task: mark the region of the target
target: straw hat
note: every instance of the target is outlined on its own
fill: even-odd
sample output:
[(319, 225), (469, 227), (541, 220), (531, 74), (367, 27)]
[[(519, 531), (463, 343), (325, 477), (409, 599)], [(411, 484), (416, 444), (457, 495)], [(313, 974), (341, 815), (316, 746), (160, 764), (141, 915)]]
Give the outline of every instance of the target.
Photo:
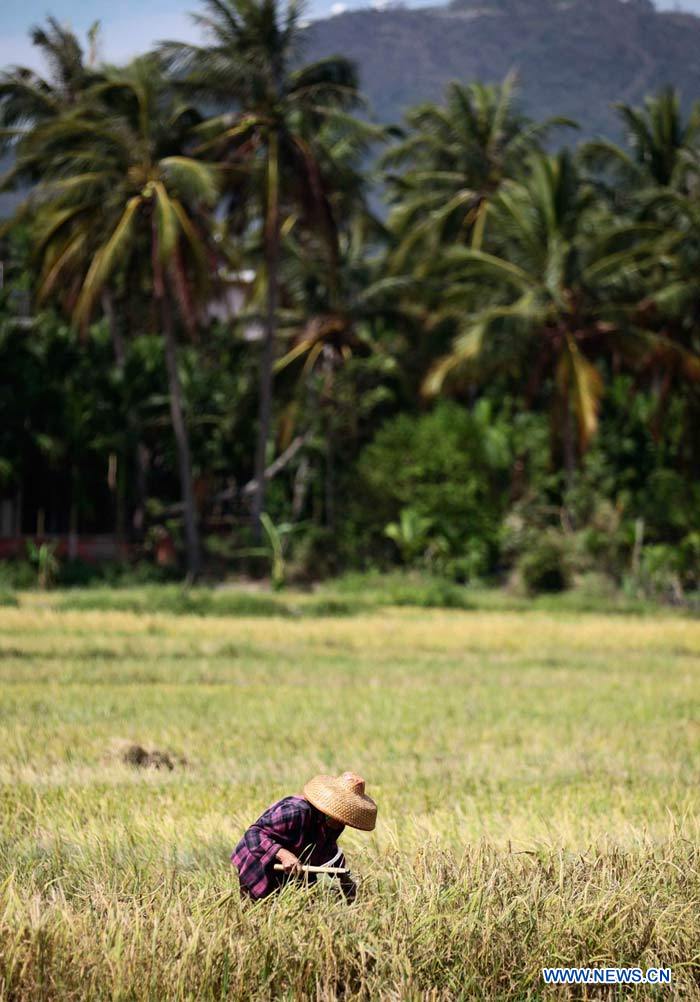
[(339, 776), (317, 775), (303, 786), (303, 794), (312, 805), (325, 814), (351, 827), (367, 831), (373, 830), (376, 823), (377, 805), (365, 792), (365, 780), (351, 772), (346, 772)]

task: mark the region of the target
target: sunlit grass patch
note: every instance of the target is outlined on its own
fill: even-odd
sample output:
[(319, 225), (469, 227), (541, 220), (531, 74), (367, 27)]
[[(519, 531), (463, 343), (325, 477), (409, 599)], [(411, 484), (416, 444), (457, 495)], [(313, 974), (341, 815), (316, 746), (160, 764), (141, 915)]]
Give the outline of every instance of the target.
[[(700, 778), (700, 623), (676, 616), (641, 617), (397, 608), (339, 617), (217, 616), (63, 608), (63, 595), (27, 598), (0, 611), (0, 999), (304, 998), (564, 998), (564, 989), (543, 988), (538, 970), (546, 964), (672, 966), (676, 998), (700, 998), (700, 899), (698, 785)], [(324, 895), (289, 895), (250, 910), (238, 898), (227, 857), (244, 827), (276, 797), (296, 791), (310, 773), (348, 768), (362, 772), (381, 808), (376, 833), (344, 833), (347, 856), (362, 880), (359, 904), (350, 910)], [(173, 769), (139, 767), (112, 752), (121, 741), (168, 753)]]

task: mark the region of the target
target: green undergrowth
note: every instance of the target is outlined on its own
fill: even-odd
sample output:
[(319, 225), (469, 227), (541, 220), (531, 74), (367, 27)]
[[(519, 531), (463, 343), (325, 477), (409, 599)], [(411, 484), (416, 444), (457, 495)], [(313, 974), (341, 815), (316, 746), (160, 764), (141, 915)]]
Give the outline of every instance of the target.
[(113, 588), (102, 586), (62, 589), (40, 593), (0, 592), (0, 605), (16, 605), (23, 593), (26, 601), (46, 603), (58, 609), (78, 611), (119, 611), (143, 614), (156, 613), (222, 617), (332, 617), (355, 616), (390, 607), (506, 612), (545, 612), (553, 614), (591, 613), (647, 616), (662, 613), (668, 616), (696, 616), (697, 612), (693, 604), (674, 607), (615, 592), (595, 591), (583, 586), (558, 594), (529, 597), (506, 589), (470, 587), (427, 575), (370, 573), (345, 575), (305, 590), (292, 587), (274, 591), (261, 584), (235, 582), (225, 585), (188, 587), (173, 583)]

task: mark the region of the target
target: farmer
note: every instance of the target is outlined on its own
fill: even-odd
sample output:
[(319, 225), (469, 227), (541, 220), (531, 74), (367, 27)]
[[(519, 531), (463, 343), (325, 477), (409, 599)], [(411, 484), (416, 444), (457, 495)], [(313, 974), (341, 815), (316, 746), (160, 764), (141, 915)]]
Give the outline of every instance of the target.
[[(303, 871), (303, 865), (345, 868), (345, 858), (336, 841), (346, 825), (365, 831), (374, 830), (378, 806), (365, 793), (365, 780), (351, 772), (346, 772), (338, 777), (319, 775), (307, 782), (301, 795), (288, 796), (271, 805), (245, 833), (233, 852), (231, 859), (238, 872), (242, 894), (256, 900), (268, 896), (290, 878), (304, 877), (306, 883), (315, 883), (316, 874)], [(356, 885), (347, 871), (340, 875), (340, 886), (347, 900), (353, 901), (356, 891)]]

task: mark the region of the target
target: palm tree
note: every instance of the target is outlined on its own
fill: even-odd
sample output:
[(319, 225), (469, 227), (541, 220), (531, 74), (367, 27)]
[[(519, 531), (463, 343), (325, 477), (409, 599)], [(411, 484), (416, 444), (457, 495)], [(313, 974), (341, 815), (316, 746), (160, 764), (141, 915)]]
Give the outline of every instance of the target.
[[(474, 249), (481, 249), (489, 203), (505, 180), (520, 175), (524, 158), (541, 148), (541, 144), (556, 125), (574, 125), (566, 119), (554, 118), (536, 124), (518, 111), (514, 103), (515, 78), (510, 74), (501, 85), (451, 83), (447, 88), (444, 108), (428, 102), (407, 113), (408, 136), (384, 156), (391, 201), (395, 204), (389, 222), (400, 240), (393, 261), (394, 269), (402, 269), (410, 252), (420, 247), (419, 260), (424, 262), (440, 244), (469, 242)], [(399, 174), (392, 168), (403, 168)]]
[(658, 261), (638, 308), (646, 324), (664, 336), (647, 355), (645, 368), (651, 375), (654, 390), (659, 402), (655, 423), (659, 423), (674, 382), (698, 377), (694, 364), (686, 352), (676, 350), (671, 343), (694, 349), (694, 333), (700, 308), (697, 292), (697, 228), (699, 216), (696, 197), (700, 168), (698, 141), (700, 137), (700, 101), (694, 104), (687, 118), (683, 116), (679, 93), (668, 86), (646, 100), (640, 109), (621, 103), (616, 106), (625, 128), (627, 149), (608, 141), (599, 140), (585, 144), (581, 152), (581, 162), (594, 172), (594, 180), (608, 196), (614, 209), (624, 208), (632, 219), (656, 221), (663, 228), (676, 230), (681, 236), (674, 255)]
[[(568, 152), (554, 158), (538, 155), (531, 160), (529, 176), (523, 182), (507, 182), (489, 209), (493, 222), (493, 240), (500, 244), (500, 253), (489, 254), (470, 248), (456, 248), (447, 253), (443, 267), (450, 279), (443, 313), (454, 318), (460, 328), (450, 353), (435, 364), (423, 385), (427, 395), (437, 394), (454, 378), (481, 381), (500, 371), (525, 381), (527, 398), (539, 392), (548, 379), (553, 389), (555, 425), (562, 434), (567, 472), (571, 474), (575, 464), (575, 424), (582, 452), (595, 432), (604, 382), (595, 360), (604, 353), (623, 356), (642, 353), (661, 340), (634, 320), (643, 280), (642, 270), (662, 247), (657, 226), (614, 221), (598, 204), (589, 185), (584, 183)], [(483, 307), (485, 293), (492, 299)]]
[(608, 140), (597, 140), (586, 143), (582, 148), (581, 157), (583, 163), (610, 176), (614, 187), (624, 193), (632, 192), (637, 203), (642, 203), (659, 188), (677, 190), (682, 187), (687, 168), (686, 155), (695, 148), (700, 131), (700, 102), (695, 103), (687, 120), (683, 119), (678, 91), (667, 86), (654, 96), (647, 97), (641, 109), (624, 104), (615, 105), (625, 130), (627, 150)]
[[(347, 215), (339, 235), (337, 262), (331, 263), (321, 250), (292, 229), (285, 237), (285, 265), (282, 276), (286, 307), (280, 318), (280, 333), (287, 341), (287, 349), (275, 364), (275, 372), (290, 371), (296, 378), (296, 391), (290, 405), (284, 412), (283, 428), (286, 442), (291, 437), (300, 411), (312, 429), (315, 424), (322, 438), (325, 463), (325, 510), (327, 527), (333, 528), (335, 505), (335, 474), (338, 428), (342, 426), (357, 437), (357, 427), (368, 408), (377, 404), (377, 392), (368, 391), (363, 400), (341, 400), (338, 391), (338, 377), (342, 370), (356, 360), (373, 356), (378, 368), (391, 369), (392, 361), (380, 343), (382, 330), (390, 323), (394, 330), (401, 319), (393, 293), (400, 282), (377, 277), (384, 258), (385, 228), (362, 206), (355, 205), (355, 211)], [(370, 247), (377, 251), (372, 258)]]
[(194, 21), (204, 32), (209, 43), (201, 47), (169, 41), (160, 46), (178, 80), (225, 112), (207, 124), (208, 147), (225, 156), (236, 185), (247, 184), (248, 203), (258, 220), (262, 215), (266, 287), (265, 331), (260, 369), (259, 424), (255, 462), (254, 527), (258, 535), (265, 501), (265, 470), (272, 409), (272, 384), (279, 292), (280, 237), (283, 214), (292, 208), (325, 235), (332, 256), (335, 252), (335, 222), (324, 184), (316, 136), (321, 126), (358, 102), (357, 78), (352, 64), (340, 57), (300, 66), (298, 57), (302, 36), (303, 5), (295, 0), (290, 0), (284, 8), (278, 0), (204, 0), (204, 14), (194, 15)]
[[(100, 22), (95, 22), (87, 32), (88, 52), (87, 60), (80, 40), (72, 31), (52, 17), (47, 17), (46, 26), (34, 26), (30, 32), (31, 41), (38, 49), (49, 70), (46, 77), (27, 67), (15, 66), (0, 75), (0, 151), (4, 148), (16, 153), (16, 159), (2, 181), (2, 189), (7, 190), (23, 184), (32, 184), (41, 179), (43, 165), (41, 161), (30, 155), (30, 144), (34, 130), (74, 110), (80, 105), (84, 116), (91, 114), (84, 102), (86, 92), (104, 77), (96, 67)], [(104, 307), (109, 323), (118, 368), (123, 368), (125, 358), (123, 341), (118, 330), (110, 297), (105, 295)]]
[(186, 155), (188, 134), (199, 119), (192, 110), (178, 103), (155, 57), (143, 57), (122, 71), (113, 70), (90, 92), (90, 118), (86, 118), (83, 106), (35, 130), (24, 154), (42, 166), (42, 180), (28, 199), (35, 216), (35, 249), (41, 264), (39, 295), (51, 294), (60, 284), (71, 292), (72, 314), (76, 324), (85, 328), (102, 293), (118, 286), (127, 277), (137, 292), (146, 287), (163, 336), (173, 432), (175, 437), (183, 508), (188, 574), (193, 578), (199, 573), (201, 560), (192, 478), (190, 448), (177, 361), (175, 305), (185, 326), (192, 331), (197, 323), (197, 306), (208, 284), (212, 260), (207, 241), (211, 231), (210, 211), (218, 196), (216, 170)]
[(14, 66), (0, 74), (0, 146), (15, 147), (37, 126), (56, 118), (80, 102), (87, 88), (93, 85), (99, 77), (94, 67), (95, 53), (99, 25), (96, 21), (87, 34), (91, 52), (87, 62), (80, 42), (75, 34), (52, 17), (47, 17), (46, 27), (36, 26), (30, 30), (31, 41), (40, 51), (50, 71), (46, 77), (27, 67)]

